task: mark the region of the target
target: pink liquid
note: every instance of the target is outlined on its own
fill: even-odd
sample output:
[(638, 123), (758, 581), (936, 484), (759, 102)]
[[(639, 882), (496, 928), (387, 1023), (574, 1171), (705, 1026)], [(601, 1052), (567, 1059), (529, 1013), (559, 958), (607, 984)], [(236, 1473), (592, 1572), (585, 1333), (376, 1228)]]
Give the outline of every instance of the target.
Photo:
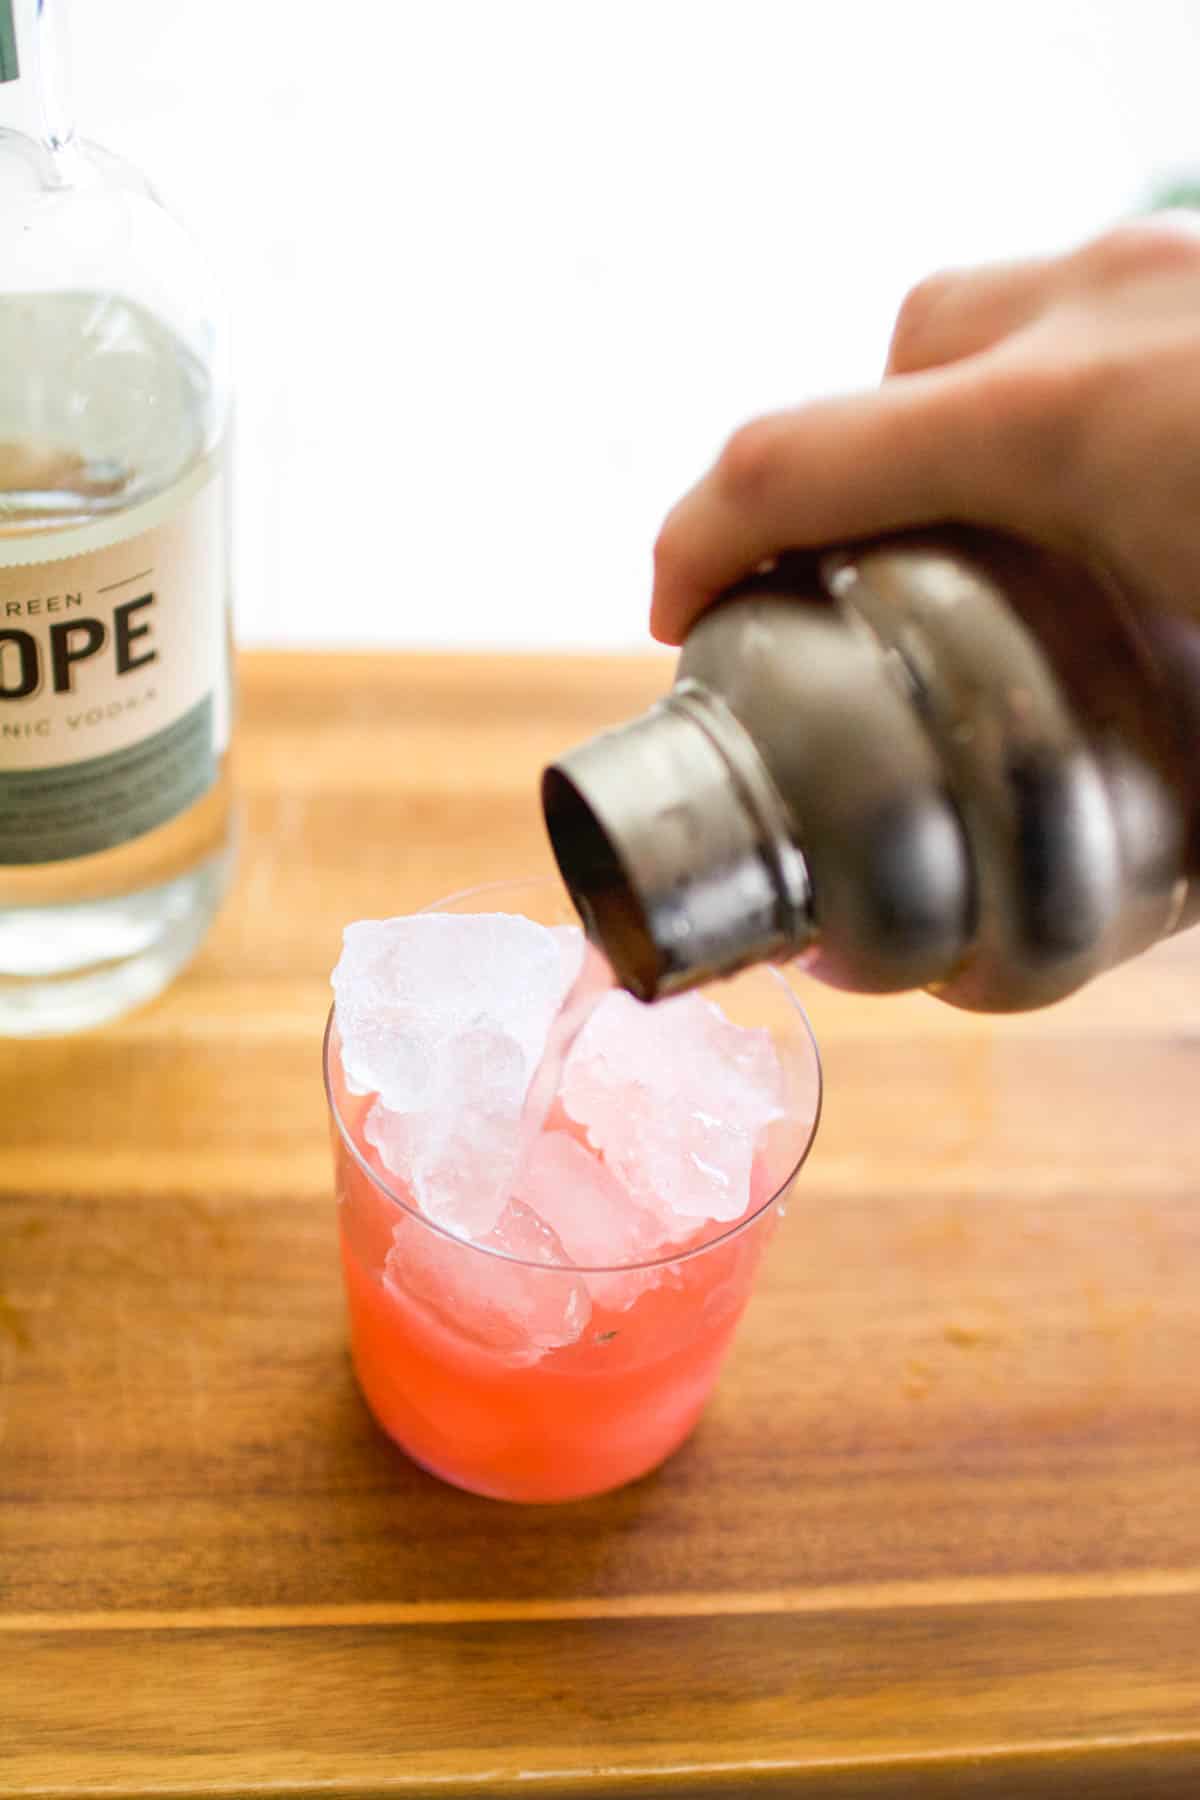
[[(684, 1441), (699, 1418), (749, 1294), (776, 1212), (769, 1207), (738, 1234), (637, 1277), (639, 1288), (630, 1306), (593, 1302), (590, 1321), (578, 1341), (523, 1358), (510, 1342), (499, 1341), (485, 1303), (496, 1260), (469, 1245), (443, 1238), (399, 1209), (354, 1159), (335, 1126), (333, 1139), (352, 1353), (359, 1384), (378, 1423), (409, 1455), (443, 1479), (493, 1498), (532, 1502), (571, 1500), (622, 1485), (655, 1467)], [(363, 1139), (362, 1125), (372, 1097), (355, 1097), (344, 1088), (335, 1033), (330, 1054), (334, 1100), (361, 1157), (378, 1178), (393, 1183)], [(395, 1278), (395, 1226), (433, 1235), (417, 1247), (429, 1251), (435, 1285), (426, 1274), (417, 1293)], [(559, 1067), (585, 1015), (569, 1007), (545, 1061)], [(553, 1067), (526, 1116), (540, 1129), (557, 1083)], [(755, 1168), (751, 1212), (771, 1193), (766, 1169)], [(446, 1293), (436, 1290), (437, 1267), (446, 1271)]]

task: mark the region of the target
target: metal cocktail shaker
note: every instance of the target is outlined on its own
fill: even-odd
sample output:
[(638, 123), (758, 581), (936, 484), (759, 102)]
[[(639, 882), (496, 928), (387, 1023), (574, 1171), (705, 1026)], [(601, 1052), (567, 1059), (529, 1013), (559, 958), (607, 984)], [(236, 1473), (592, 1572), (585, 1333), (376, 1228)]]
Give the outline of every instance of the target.
[(574, 750), (545, 772), (542, 801), (555, 856), (584, 923), (630, 991), (650, 1000), (752, 963), (799, 958), (818, 979), (867, 993), (925, 988), (961, 1008), (1001, 1011), (1046, 1005), (1200, 917), (1200, 637), (1184, 620), (1149, 619), (1109, 581), (1068, 559), (1008, 538), (957, 529), (900, 537), (819, 555), (790, 554), (744, 583), (697, 621), (683, 650), (673, 690), (645, 715)]

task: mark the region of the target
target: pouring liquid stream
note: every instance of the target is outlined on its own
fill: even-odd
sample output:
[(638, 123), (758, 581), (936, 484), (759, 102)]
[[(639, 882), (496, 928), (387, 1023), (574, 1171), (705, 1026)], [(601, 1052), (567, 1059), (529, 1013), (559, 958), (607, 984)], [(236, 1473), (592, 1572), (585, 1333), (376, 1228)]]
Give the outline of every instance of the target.
[(522, 1111), (519, 1152), (513, 1186), (519, 1190), (520, 1181), (558, 1093), (570, 1054), (596, 1008), (618, 984), (607, 962), (589, 945), (580, 971), (551, 1025), (544, 1051), (531, 1080)]

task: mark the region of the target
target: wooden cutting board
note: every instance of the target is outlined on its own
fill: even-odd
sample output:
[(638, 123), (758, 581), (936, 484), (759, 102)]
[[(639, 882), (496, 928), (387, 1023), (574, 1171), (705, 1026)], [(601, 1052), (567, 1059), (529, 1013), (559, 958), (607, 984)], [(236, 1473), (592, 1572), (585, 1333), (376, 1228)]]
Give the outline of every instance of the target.
[(1200, 1794), (1200, 936), (1178, 941), (1048, 1014), (976, 1021), (924, 999), (870, 1000), (807, 990), (828, 1076), (825, 1124), (712, 1407), (694, 1439), (664, 1470), (623, 1493), (559, 1510), (500, 1506), (439, 1486), (380, 1438), (356, 1393), (345, 1354), (318, 1054), (331, 963), (346, 919), (405, 910), (466, 885), (547, 868), (534, 777), (548, 756), (645, 704), (669, 679), (666, 659), (255, 655), (245, 658), (239, 754), (244, 836), (239, 885), (198, 962), (165, 998), (115, 1027), (78, 1039), (0, 1045), (0, 1794), (21, 1796), (492, 1795), (1121, 1796)]

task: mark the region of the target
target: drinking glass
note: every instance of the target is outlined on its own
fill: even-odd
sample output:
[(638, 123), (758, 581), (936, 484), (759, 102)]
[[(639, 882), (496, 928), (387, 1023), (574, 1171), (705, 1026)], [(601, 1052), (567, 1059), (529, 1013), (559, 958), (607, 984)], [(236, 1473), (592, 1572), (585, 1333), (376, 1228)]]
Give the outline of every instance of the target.
[[(323, 1050), (352, 1355), (359, 1385), (378, 1424), (410, 1457), (441, 1478), (483, 1496), (526, 1502), (567, 1501), (618, 1487), (655, 1468), (688, 1437), (708, 1399), (779, 1218), (815, 1135), (821, 1102), (821, 1061), (806, 1015), (783, 973), (758, 967), (702, 990), (734, 1024), (767, 1029), (783, 1072), (786, 1116), (769, 1127), (754, 1159), (749, 1210), (733, 1225), (715, 1224), (680, 1253), (604, 1267), (527, 1261), (456, 1236), (428, 1218), (367, 1141), (363, 1126), (374, 1097), (353, 1092), (342, 1070), (336, 1008), (330, 1014)], [(437, 901), (428, 911), (520, 914), (547, 925), (577, 923), (561, 887), (554, 881), (495, 884)], [(573, 1341), (564, 1342), (563, 1320), (582, 1325)]]

